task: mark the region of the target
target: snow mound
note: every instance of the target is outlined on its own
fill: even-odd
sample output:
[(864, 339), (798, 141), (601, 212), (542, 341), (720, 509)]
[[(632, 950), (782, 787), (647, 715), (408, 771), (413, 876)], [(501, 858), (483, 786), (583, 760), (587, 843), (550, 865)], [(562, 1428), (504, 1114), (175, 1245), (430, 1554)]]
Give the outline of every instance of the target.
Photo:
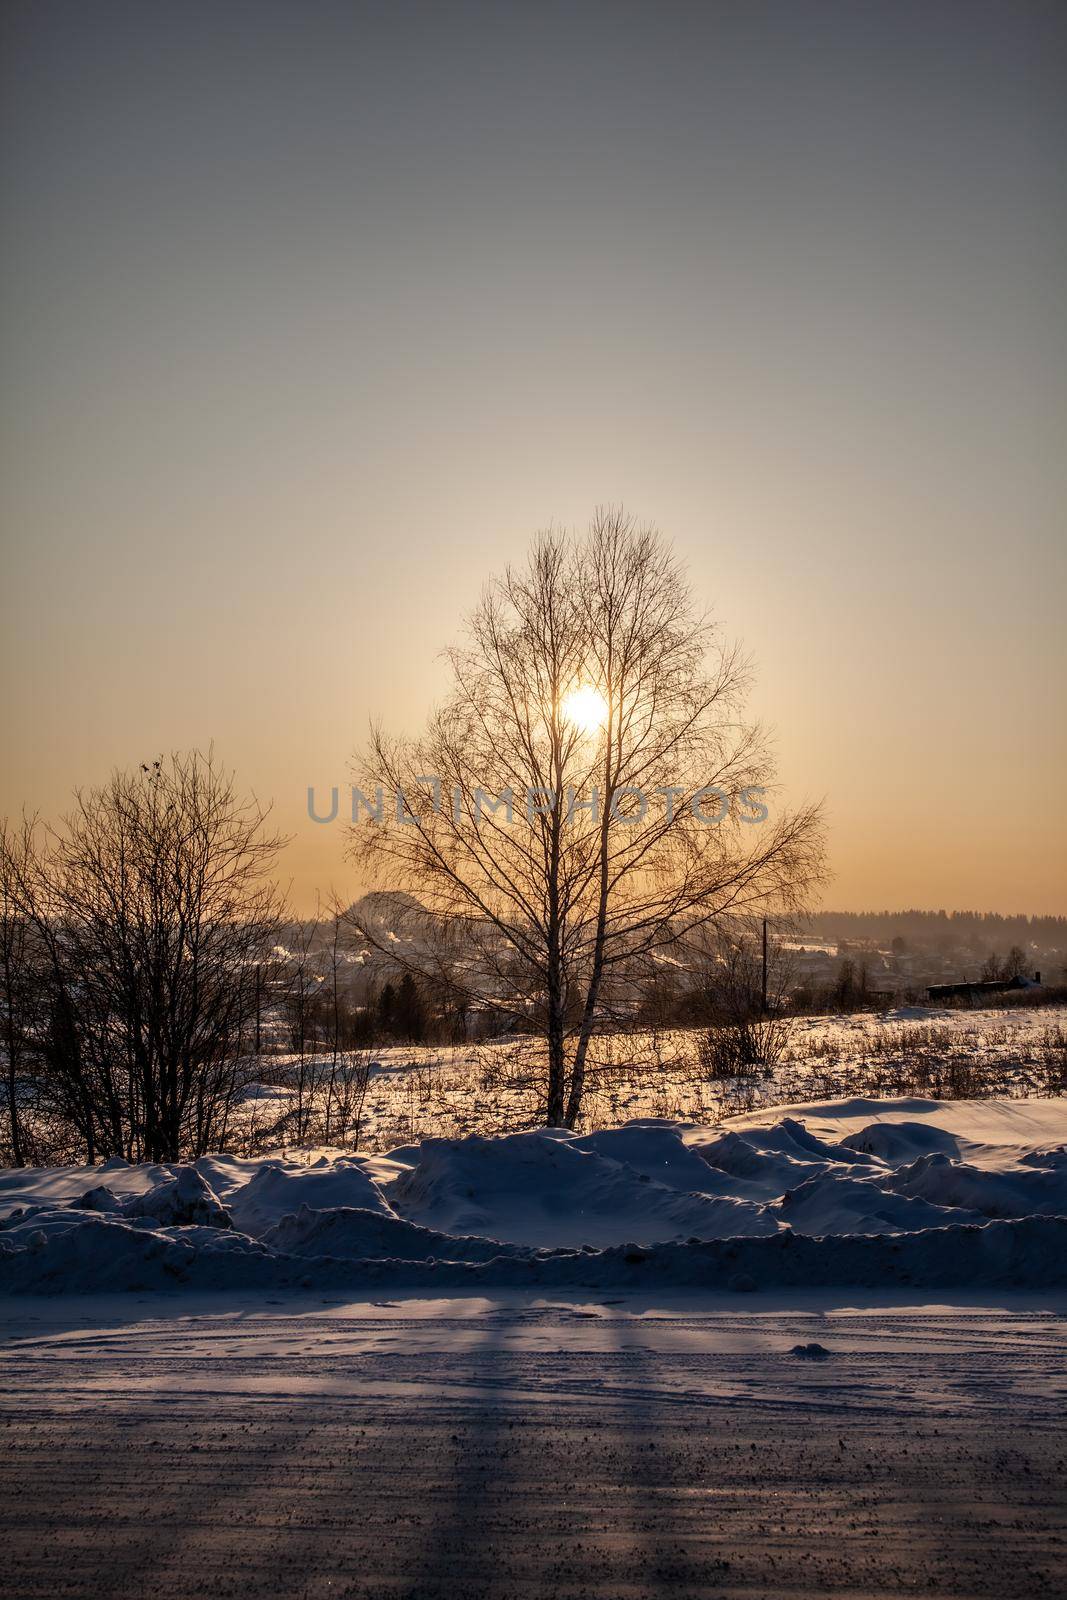
[(171, 1180), (179, 1169), (177, 1165), (147, 1163), (135, 1166), (117, 1155), (101, 1165), (84, 1165), (48, 1168), (0, 1169), (0, 1218), (21, 1206), (36, 1204), (68, 1205), (76, 1202), (91, 1188), (104, 1186), (120, 1200), (142, 1193)]
[(1067, 1146), (1060, 1146), (1054, 1149), (1034, 1151), (1023, 1155), (1020, 1159), (1022, 1164), (1042, 1168), (1067, 1168)]
[[(134, 1196), (120, 1204), (121, 1213), (125, 1218), (146, 1217), (154, 1219), (162, 1225), (198, 1225), (218, 1229), (228, 1229), (232, 1226), (230, 1217), (202, 1175), (191, 1165), (179, 1169), (173, 1179), (155, 1186), (146, 1193)], [(82, 1205), (92, 1197), (100, 1195), (100, 1190), (93, 1190), (83, 1199)], [(94, 1209), (105, 1210), (107, 1205), (96, 1205)]]
[(783, 1196), (779, 1209), (782, 1220), (799, 1233), (812, 1235), (904, 1233), (930, 1228), (942, 1228), (957, 1222), (980, 1222), (984, 1217), (975, 1209), (966, 1210), (962, 1216), (949, 1205), (933, 1203), (901, 1193), (888, 1193), (874, 1181), (827, 1175), (810, 1178)]
[(969, 1209), (984, 1218), (1007, 1218), (1041, 1215), (1067, 1216), (1067, 1167), (1048, 1170), (1034, 1167), (1010, 1172), (988, 1170), (952, 1161), (943, 1153), (933, 1152), (915, 1160), (886, 1180), (886, 1187), (899, 1194), (933, 1200), (940, 1206)]
[(691, 1130), (684, 1124), (648, 1120), (631, 1122), (619, 1127), (576, 1138), (573, 1142), (574, 1148), (624, 1164), (639, 1175), (684, 1192), (712, 1193), (732, 1193), (729, 1182), (711, 1168), (699, 1148), (687, 1144), (684, 1136)]
[(121, 1215), (123, 1210), (123, 1202), (107, 1185), (101, 1184), (90, 1189), (78, 1200), (71, 1202), (72, 1207), (104, 1214)]
[(862, 1153), (842, 1149), (841, 1144), (831, 1144), (812, 1133), (802, 1120), (785, 1115), (780, 1121), (771, 1127), (750, 1131), (747, 1137), (759, 1148), (771, 1153), (778, 1152), (799, 1160), (835, 1162), (862, 1160)]
[(354, 1260), (387, 1259), (414, 1262), (436, 1260), (482, 1262), (493, 1260), (502, 1254), (521, 1255), (530, 1253), (523, 1247), (501, 1245), (499, 1241), (471, 1236), (458, 1236), (436, 1231), (377, 1211), (347, 1207), (316, 1211), (303, 1204), (296, 1215), (287, 1216), (261, 1236), (263, 1246), (291, 1255), (312, 1257), (327, 1256)]
[(223, 1229), (197, 1227), (169, 1229), (150, 1226), (150, 1218), (131, 1223), (91, 1212), (71, 1210), (42, 1217), (29, 1216), (0, 1233), (0, 1289), (16, 1293), (108, 1293), (174, 1288), (190, 1284), (207, 1289), (258, 1287), (271, 1281), (276, 1260), (252, 1239)]
[(728, 1131), (695, 1147), (707, 1164), (730, 1179), (733, 1192), (755, 1199), (778, 1200), (787, 1192), (813, 1178), (830, 1174), (846, 1177), (857, 1166), (864, 1170), (880, 1164), (874, 1156), (845, 1149), (816, 1138), (797, 1120), (788, 1117), (770, 1126)]
[(922, 1123), (906, 1122), (875, 1122), (843, 1138), (840, 1143), (840, 1149), (874, 1156), (892, 1165), (909, 1162), (922, 1155), (932, 1152), (955, 1156), (959, 1155), (959, 1139), (944, 1128)]
[(235, 1226), (255, 1237), (304, 1206), (321, 1210), (344, 1207), (373, 1211), (389, 1216), (393, 1213), (376, 1185), (359, 1162), (349, 1158), (341, 1158), (335, 1162), (309, 1168), (272, 1162), (261, 1166), (249, 1182), (234, 1192), (228, 1205)]
[(578, 1140), (552, 1133), (528, 1133), (501, 1137), (424, 1141), (417, 1162), (395, 1180), (388, 1193), (394, 1210), (406, 1219), (450, 1233), (476, 1234), (512, 1243), (547, 1247), (589, 1245), (604, 1248), (638, 1239), (647, 1244), (671, 1239), (729, 1237), (776, 1231), (779, 1223), (747, 1199), (684, 1192), (627, 1163), (606, 1157)]
[(279, 1157), (243, 1159), (234, 1155), (203, 1155), (193, 1163), (197, 1172), (202, 1176), (227, 1210), (235, 1194), (246, 1187), (267, 1164), (279, 1165)]

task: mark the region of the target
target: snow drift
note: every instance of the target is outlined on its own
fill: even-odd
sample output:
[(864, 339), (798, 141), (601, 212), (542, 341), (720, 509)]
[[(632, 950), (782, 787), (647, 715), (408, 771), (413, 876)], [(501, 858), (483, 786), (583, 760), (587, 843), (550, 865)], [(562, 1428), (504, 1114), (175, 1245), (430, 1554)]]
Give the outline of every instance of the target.
[(494, 1138), (434, 1139), (378, 1158), (326, 1153), (310, 1164), (280, 1157), (250, 1162), (217, 1155), (186, 1165), (136, 1167), (114, 1160), (101, 1167), (0, 1172), (0, 1292), (92, 1292), (170, 1287), (352, 1291), (376, 1284), (447, 1289), (535, 1286), (601, 1289), (679, 1287), (734, 1291), (833, 1286), (952, 1288), (1067, 1286), (1067, 1102), (1063, 1101), (939, 1103), (843, 1101), (737, 1118), (719, 1128), (650, 1120), (579, 1137), (553, 1129)]

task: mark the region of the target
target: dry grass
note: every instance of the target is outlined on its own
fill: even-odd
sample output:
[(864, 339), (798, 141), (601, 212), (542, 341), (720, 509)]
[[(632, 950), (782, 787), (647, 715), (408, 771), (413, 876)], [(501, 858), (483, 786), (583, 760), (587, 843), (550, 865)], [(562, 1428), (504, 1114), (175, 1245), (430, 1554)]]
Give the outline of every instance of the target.
[[(893, 1018), (770, 1020), (767, 1037), (737, 1039), (735, 1030), (664, 1029), (612, 1034), (596, 1040), (589, 1062), (582, 1128), (609, 1127), (637, 1118), (663, 1118), (711, 1124), (756, 1107), (856, 1097), (950, 1099), (1063, 1095), (1067, 1090), (1067, 1026), (1043, 1013), (973, 1011)], [(360, 1128), (360, 1149), (383, 1152), (427, 1138), (502, 1134), (540, 1126), (544, 1118), (542, 1045), (530, 1037), (520, 1037), (478, 1045), (449, 1048), (393, 1048), (373, 1058)], [(278, 1057), (263, 1060), (273, 1085), (257, 1112), (237, 1129), (232, 1147), (242, 1154), (262, 1153), (293, 1143), (286, 1103), (294, 1062)], [(312, 1116), (307, 1143), (325, 1143), (323, 1126)]]

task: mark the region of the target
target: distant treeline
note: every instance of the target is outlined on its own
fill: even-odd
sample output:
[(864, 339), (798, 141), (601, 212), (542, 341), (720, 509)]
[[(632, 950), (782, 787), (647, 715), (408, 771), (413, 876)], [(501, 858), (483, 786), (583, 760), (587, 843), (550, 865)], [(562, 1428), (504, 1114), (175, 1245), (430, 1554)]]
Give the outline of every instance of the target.
[(906, 909), (858, 912), (824, 911), (806, 918), (805, 930), (814, 936), (828, 940), (890, 940), (895, 937), (925, 941), (947, 938), (955, 942), (1004, 945), (1015, 943), (1057, 948), (1067, 946), (1067, 916), (1007, 916), (991, 912)]

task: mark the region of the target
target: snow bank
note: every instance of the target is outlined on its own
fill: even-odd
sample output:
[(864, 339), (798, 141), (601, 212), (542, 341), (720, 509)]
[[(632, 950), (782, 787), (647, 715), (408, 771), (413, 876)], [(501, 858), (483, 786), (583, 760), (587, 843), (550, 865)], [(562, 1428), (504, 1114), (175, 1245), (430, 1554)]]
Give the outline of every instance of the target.
[(918, 1122), (903, 1121), (898, 1123), (874, 1122), (851, 1134), (845, 1136), (840, 1142), (840, 1149), (871, 1155), (890, 1164), (908, 1161), (920, 1155), (934, 1151), (954, 1156), (959, 1155), (959, 1142), (956, 1136), (942, 1127)]
[(298, 1257), (331, 1257), (356, 1260), (373, 1260), (486, 1262), (505, 1254), (516, 1257), (529, 1255), (529, 1250), (485, 1238), (450, 1235), (381, 1212), (347, 1207), (316, 1211), (303, 1204), (298, 1213), (284, 1218), (262, 1236), (262, 1244), (273, 1250)]
[(82, 1208), (130, 1218), (148, 1217), (163, 1225), (198, 1225), (218, 1229), (230, 1229), (231, 1218), (202, 1175), (192, 1166), (178, 1168), (175, 1176), (121, 1202), (106, 1185), (89, 1191), (78, 1204)]
[(324, 1153), (314, 1164), (208, 1156), (192, 1165), (133, 1167), (120, 1161), (102, 1167), (0, 1174), (0, 1292), (93, 1292), (166, 1287), (316, 1289), (357, 1293), (373, 1285), (477, 1290), (529, 1285), (596, 1290), (681, 1287), (736, 1291), (832, 1286), (958, 1288), (1067, 1286), (1067, 1101), (954, 1103), (847, 1101), (737, 1119), (717, 1129), (654, 1120), (578, 1137), (556, 1129), (492, 1138), (435, 1139), (374, 1159)]
[(84, 1212), (80, 1226), (43, 1229), (38, 1219), (0, 1234), (0, 1293), (91, 1293), (186, 1288), (201, 1291), (248, 1288), (359, 1294), (375, 1288), (481, 1293), (504, 1288), (644, 1292), (678, 1288), (737, 1293), (829, 1287), (949, 1289), (1046, 1289), (1067, 1287), (1067, 1218), (1029, 1218), (895, 1235), (808, 1237), (787, 1230), (765, 1237), (575, 1251), (528, 1251), (503, 1246), (486, 1260), (307, 1257), (282, 1253), (244, 1235), (196, 1228), (152, 1231)]
[(734, 1194), (729, 1180), (711, 1170), (701, 1151), (686, 1144), (679, 1134), (679, 1123), (661, 1120), (635, 1122), (575, 1139), (573, 1147), (622, 1164), (637, 1174), (654, 1180), (659, 1184), (685, 1192)]
[(311, 1168), (273, 1162), (263, 1163), (246, 1184), (230, 1196), (229, 1209), (236, 1227), (256, 1236), (303, 1206), (316, 1208), (351, 1207), (392, 1215), (378, 1186), (367, 1174), (359, 1162), (347, 1156), (332, 1162), (325, 1158)]
[(992, 1171), (953, 1161), (942, 1153), (933, 1152), (916, 1160), (886, 1179), (886, 1187), (899, 1194), (935, 1200), (942, 1207), (967, 1208), (985, 1218), (1006, 1218), (1036, 1215), (1067, 1216), (1067, 1166), (1045, 1171), (1035, 1165), (1025, 1170)]
[[(395, 1180), (388, 1193), (392, 1206), (401, 1216), (450, 1233), (487, 1234), (502, 1241), (535, 1245), (594, 1245), (602, 1248), (639, 1238), (648, 1243), (691, 1237), (718, 1238), (778, 1231), (778, 1221), (745, 1198), (679, 1190), (676, 1178), (687, 1156), (676, 1131), (669, 1135), (677, 1153), (674, 1183), (651, 1176), (662, 1148), (663, 1125), (630, 1130), (657, 1154), (637, 1165), (601, 1154), (611, 1135), (593, 1136), (601, 1142), (571, 1139), (552, 1131), (487, 1138), (425, 1141), (417, 1162)], [(713, 1191), (715, 1178), (706, 1168), (693, 1179)]]
[(796, 1232), (809, 1235), (898, 1233), (945, 1227), (958, 1222), (978, 1222), (985, 1220), (976, 1212), (967, 1208), (961, 1215), (950, 1207), (896, 1193), (888, 1193), (874, 1181), (828, 1174), (811, 1178), (784, 1194), (779, 1207), (782, 1217)]

